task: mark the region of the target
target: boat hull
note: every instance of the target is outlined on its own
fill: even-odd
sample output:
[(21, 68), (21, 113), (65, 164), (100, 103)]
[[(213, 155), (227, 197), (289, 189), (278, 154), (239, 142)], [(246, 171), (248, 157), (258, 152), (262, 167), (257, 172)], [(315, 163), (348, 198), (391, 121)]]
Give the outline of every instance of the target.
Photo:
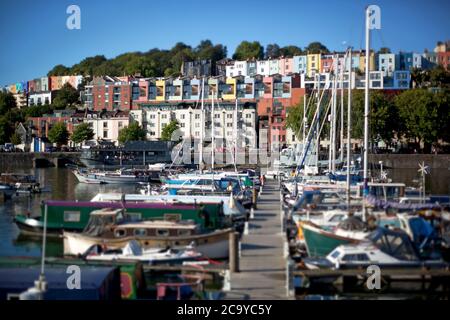
[(325, 257), (338, 246), (348, 244), (354, 243), (358, 243), (360, 241), (355, 239), (338, 236), (331, 232), (326, 231), (311, 224), (303, 223), (301, 226), (303, 236), (306, 246), (309, 257)]
[(77, 177), (78, 181), (82, 183), (97, 184), (125, 184), (142, 183), (146, 183), (154, 181), (150, 176), (144, 176), (122, 175), (101, 174), (89, 173), (81, 173), (77, 171), (74, 171), (75, 176)]
[(233, 229), (226, 229), (224, 230), (219, 230), (208, 233), (185, 237), (126, 237), (118, 239), (108, 239), (96, 237), (91, 237), (80, 233), (64, 232), (64, 255), (79, 255), (85, 253), (92, 245), (104, 245), (110, 249), (116, 249), (125, 247), (128, 242), (132, 240), (137, 240), (143, 249), (158, 248), (164, 248), (169, 247), (182, 250), (187, 246), (193, 243), (196, 251), (200, 253), (207, 258), (217, 259), (228, 258), (229, 250), (229, 235)]

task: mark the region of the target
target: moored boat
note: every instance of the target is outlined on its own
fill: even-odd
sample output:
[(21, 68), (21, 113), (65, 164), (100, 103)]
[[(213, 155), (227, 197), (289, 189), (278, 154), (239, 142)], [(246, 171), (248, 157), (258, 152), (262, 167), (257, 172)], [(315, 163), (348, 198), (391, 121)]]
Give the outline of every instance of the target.
[(103, 245), (111, 249), (119, 249), (125, 247), (129, 241), (136, 240), (143, 249), (154, 248), (165, 248), (170, 247), (174, 249), (182, 249), (187, 246), (194, 245), (197, 251), (206, 257), (216, 259), (228, 257), (228, 251), (229, 233), (233, 231), (232, 228), (203, 232), (198, 224), (191, 221), (149, 221), (131, 222), (125, 218), (123, 210), (119, 209), (112, 210), (112, 209), (105, 208), (91, 213), (91, 216), (88, 224), (82, 233), (64, 232), (64, 254), (71, 255), (76, 255), (85, 253), (88, 249), (94, 245)]
[(91, 261), (137, 261), (152, 265), (159, 264), (179, 264), (188, 261), (194, 261), (198, 259), (202, 256), (201, 253), (197, 252), (193, 247), (189, 246), (181, 250), (175, 250), (171, 248), (157, 248), (143, 249), (136, 240), (132, 240), (123, 248), (108, 250), (109, 249), (103, 250), (103, 245), (95, 245), (87, 250), (87, 251), (84, 255), (86, 260)]
[(138, 220), (144, 220), (153, 219), (177, 221), (184, 220), (192, 220), (199, 224), (205, 229), (216, 229), (225, 225), (225, 223), (221, 204), (208, 204), (209, 210), (205, 211), (205, 205), (193, 204), (165, 203), (155, 203), (116, 201), (101, 202), (83, 201), (61, 201), (49, 200), (41, 205), (41, 215), (38, 217), (32, 217), (26, 214), (18, 215), (14, 216), (14, 221), (23, 233), (42, 234), (44, 224), (45, 206), (47, 206), (47, 233), (50, 235), (60, 235), (63, 230), (70, 231), (82, 231), (88, 222), (91, 212), (104, 208), (126, 209), (128, 215), (133, 216)]

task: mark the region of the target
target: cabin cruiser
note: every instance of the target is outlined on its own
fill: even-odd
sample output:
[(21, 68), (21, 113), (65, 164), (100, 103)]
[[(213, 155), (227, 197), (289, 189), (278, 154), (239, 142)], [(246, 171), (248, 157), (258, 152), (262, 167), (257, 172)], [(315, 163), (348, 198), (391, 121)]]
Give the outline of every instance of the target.
[(393, 230), (385, 228), (378, 228), (368, 236), (366, 240), (359, 243), (353, 244), (341, 245), (336, 248), (324, 258), (303, 258), (303, 264), (309, 269), (329, 268), (340, 269), (365, 268), (371, 265), (376, 265), (381, 268), (441, 268), (449, 265), (441, 259), (427, 260), (422, 260), (416, 249), (406, 232), (399, 230)]

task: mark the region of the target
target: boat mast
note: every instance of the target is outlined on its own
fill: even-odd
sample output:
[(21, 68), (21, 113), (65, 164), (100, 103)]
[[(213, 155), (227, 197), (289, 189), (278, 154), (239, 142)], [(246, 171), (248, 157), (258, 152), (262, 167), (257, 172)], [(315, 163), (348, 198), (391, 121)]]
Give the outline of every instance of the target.
[(200, 119), (201, 123), (200, 130), (200, 137), (199, 156), (199, 168), (200, 172), (202, 172), (203, 158), (203, 146), (204, 126), (204, 85), (205, 79), (203, 76), (202, 81), (201, 100), (201, 110)]
[[(342, 67), (341, 65), (340, 80), (340, 95), (341, 99), (340, 118), (340, 159), (341, 163), (343, 163), (344, 151), (344, 92), (343, 83), (344, 83), (343, 79), (344, 73), (347, 63), (347, 51), (344, 56), (343, 65)], [(350, 55), (350, 65), (351, 63), (351, 57)]]
[[(371, 6), (367, 6), (365, 14), (366, 30), (366, 44), (365, 42), (366, 49), (365, 80), (365, 97), (364, 120), (364, 144), (363, 151), (364, 149), (363, 158), (363, 174), (364, 184), (363, 186), (364, 190), (363, 195), (365, 199), (368, 195), (368, 151), (369, 129), (369, 83), (370, 79), (369, 75), (370, 69), (370, 20)], [(366, 221), (367, 207), (364, 200), (363, 203), (363, 221)]]
[(317, 115), (316, 134), (316, 167), (318, 170), (319, 166), (319, 160), (320, 140), (320, 105), (321, 99), (319, 98), (320, 96), (320, 88), (321, 76), (319, 72), (317, 82), (317, 108), (318, 112)]
[(302, 118), (303, 126), (303, 131), (302, 135), (303, 139), (302, 146), (303, 144), (303, 149), (305, 148), (306, 138), (306, 121), (307, 123), (306, 116), (306, 106), (307, 106), (306, 102), (307, 98), (306, 89), (305, 87), (304, 99), (303, 114), (303, 120)]
[(237, 134), (238, 126), (237, 122), (238, 110), (238, 101), (236, 96), (234, 115), (234, 124), (233, 122), (234, 130), (234, 165), (235, 173), (237, 173), (237, 141), (238, 139)]
[(351, 108), (352, 86), (352, 62), (351, 58), (352, 54), (352, 49), (351, 47), (349, 48), (350, 64), (348, 82), (348, 93), (347, 116), (347, 173), (346, 171), (347, 177), (347, 199), (348, 207), (350, 204), (350, 171), (351, 143)]
[[(334, 172), (335, 164), (334, 166), (335, 158), (335, 140), (336, 130), (335, 126), (336, 114), (336, 87), (337, 61), (336, 56), (334, 56), (333, 63), (333, 77), (332, 81), (333, 81), (331, 90), (332, 94), (331, 101), (331, 107), (329, 119), (330, 125), (329, 132), (329, 149), (328, 172)], [(331, 82), (331, 77), (330, 80)]]
[(214, 98), (214, 91), (212, 91), (211, 104), (211, 117), (212, 121), (211, 126), (211, 168), (212, 172), (214, 170), (215, 154), (215, 149), (214, 151), (215, 145), (215, 121), (214, 117), (215, 117)]

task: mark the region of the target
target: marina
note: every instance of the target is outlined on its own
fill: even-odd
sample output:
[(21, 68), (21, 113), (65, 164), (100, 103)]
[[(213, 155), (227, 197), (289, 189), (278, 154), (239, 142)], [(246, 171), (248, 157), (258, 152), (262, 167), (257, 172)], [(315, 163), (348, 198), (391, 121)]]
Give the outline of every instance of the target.
[[(438, 16), (447, 6), (427, 6), (427, 20), (432, 16), (442, 24), (410, 24), (405, 29), (389, 22), (404, 7), (384, 2), (387, 34), (383, 35), (380, 5), (350, 4), (342, 14), (332, 2), (321, 12), (323, 24), (334, 47), (329, 49), (315, 38), (310, 4), (288, 3), (282, 19), (292, 22), (279, 28), (254, 28), (265, 40), (238, 41), (232, 37), (244, 34), (230, 23), (221, 36), (229, 35), (235, 53), (230, 56), (226, 45), (204, 39), (196, 47), (183, 42), (198, 28), (189, 21), (173, 49), (158, 47), (129, 52), (120, 49), (125, 40), (147, 42), (138, 33), (146, 29), (155, 45), (161, 41), (152, 28), (140, 25), (151, 11), (155, 26), (162, 25), (169, 32), (175, 23), (163, 24), (161, 3), (139, 3), (139, 13), (130, 18), (113, 5), (102, 8), (83, 3), (83, 12), (90, 12), (82, 43), (88, 47), (82, 53), (69, 36), (54, 32), (45, 19), (36, 23), (44, 32), (41, 39), (54, 39), (68, 48), (34, 44), (37, 60), (42, 51), (48, 56), (45, 62), (72, 63), (56, 65), (42, 77), (0, 86), (0, 300), (58, 300), (145, 301), (146, 305), (161, 301), (183, 301), (176, 315), (209, 315), (220, 310), (197, 305), (209, 300), (221, 300), (222, 315), (266, 315), (282, 299), (301, 305), (310, 300), (450, 300), (450, 40), (437, 42), (435, 47), (422, 53), (404, 51), (403, 47), (426, 46), (432, 29), (442, 39), (447, 19)], [(211, 18), (226, 12), (213, 3), (201, 4), (202, 19), (194, 6), (171, 4), (169, 16), (215, 25)], [(5, 62), (22, 57), (15, 70), (1, 71), (0, 77), (23, 77), (43, 70), (30, 65), (20, 49), (15, 55), (5, 52)], [(81, 9), (77, 4), (67, 7), (67, 30), (80, 29)], [(240, 4), (232, 9), (253, 11), (245, 18), (256, 27), (255, 19), (267, 20), (259, 6)], [(6, 21), (21, 36), (23, 19), (10, 19), (10, 5), (0, 5)], [(102, 42), (98, 53), (99, 39), (114, 39), (114, 49)], [(418, 19), (407, 10), (400, 17), (414, 21)], [(102, 28), (93, 41), (92, 30), (101, 21)], [(310, 44), (301, 47), (294, 43), (311, 38)], [(86, 51), (93, 55), (75, 63)], [(104, 28), (114, 21), (122, 27)], [(274, 34), (284, 46), (271, 42)], [(67, 52), (67, 60), (57, 56)], [(295, 306), (302, 316), (304, 308)], [(314, 304), (315, 313), (323, 311)], [(414, 43), (407, 42), (413, 33)], [(105, 11), (109, 20), (102, 21)]]

